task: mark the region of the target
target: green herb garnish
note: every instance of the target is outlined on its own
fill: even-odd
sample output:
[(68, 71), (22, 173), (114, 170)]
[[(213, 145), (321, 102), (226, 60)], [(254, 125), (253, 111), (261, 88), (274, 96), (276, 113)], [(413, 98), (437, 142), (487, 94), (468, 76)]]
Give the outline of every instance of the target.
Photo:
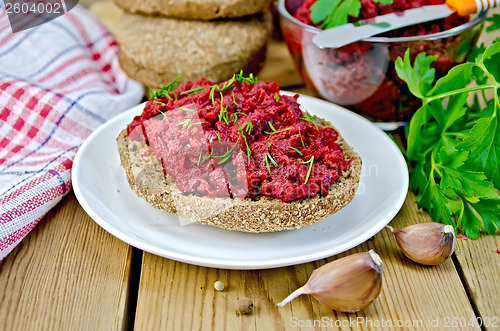
[(305, 147), (305, 144), (302, 136), (300, 126), (298, 129), (299, 136), (303, 147)]
[(242, 134), (243, 139), (245, 143), (247, 152), (248, 164), (250, 164), (251, 150), (247, 142), (246, 136), (245, 136)]
[(234, 104), (238, 107), (240, 107), (240, 105), (236, 102), (235, 97), (234, 91), (231, 91), (232, 95), (232, 99)]
[(218, 164), (222, 164), (228, 160), (232, 155), (232, 149), (227, 152), (223, 156), (219, 162), (216, 163)]
[(233, 77), (229, 80), (225, 82), (224, 83), (222, 88), (220, 88), (220, 91), (223, 91), (227, 90), (233, 86), (235, 79), (235, 75), (233, 75)]
[(202, 86), (200, 86), (195, 88), (194, 88), (184, 91), (180, 93), (181, 95), (184, 94), (193, 95), (200, 91), (204, 90), (206, 88)]
[(268, 124), (272, 131), (273, 132), (269, 132), (263, 131), (267, 134), (274, 134), (283, 132), (287, 131), (291, 129), (291, 127), (289, 127), (285, 129), (280, 130), (276, 130), (273, 125), (272, 122), (269, 121)]
[(238, 80), (239, 83), (241, 83), (244, 81), (245, 81), (251, 84), (254, 84), (258, 82), (258, 78), (251, 73), (250, 73), (248, 77), (244, 77), (243, 72), (243, 70), (240, 70), (240, 73), (234, 76), (236, 80)]
[(277, 92), (275, 94), (275, 98), (277, 104), (279, 102), (280, 98), (279, 94)]
[(314, 121), (312, 117), (308, 111), (306, 111), (306, 116), (304, 117), (300, 117), (300, 119), (304, 120), (313, 124), (317, 130), (319, 130), (318, 127)]
[[(173, 91), (173, 85), (179, 82), (180, 82), (180, 77), (182, 73), (179, 73), (177, 77), (171, 82), (160, 89), (153, 93), (153, 92), (150, 86), (148, 86), (150, 94), (151, 94), (151, 99), (161, 97), (159, 96), (164, 96), (168, 98), (168, 99), (172, 99), (169, 93)], [(175, 98), (177, 99), (177, 97), (174, 91)]]
[(195, 110), (185, 107), (181, 107), (183, 106), (179, 107), (179, 109), (185, 111), (185, 112), (194, 113), (195, 111)]
[[(221, 88), (218, 83), (211, 86), (209, 97), (214, 105), (215, 105), (215, 92), (218, 91), (220, 92), (221, 102), (222, 103), (223, 96), (222, 92), (227, 90), (233, 86), (234, 84), (235, 78), (234, 74), (233, 77), (229, 80), (225, 82)], [(234, 99), (234, 93), (233, 95), (233, 101)]]
[(301, 156), (303, 156), (303, 154), (297, 149), (291, 146), (287, 146), (287, 148), (294, 150), (296, 152)]
[(218, 86), (217, 84), (212, 86), (209, 93), (209, 97), (213, 105), (215, 105), (215, 92), (216, 90), (220, 91)]
[(269, 132), (265, 131), (266, 134), (275, 134), (287, 131), (291, 129), (289, 126), (288, 128), (272, 132)]
[(306, 176), (306, 178), (304, 184), (307, 184), (309, 178), (312, 170), (312, 166), (314, 162), (314, 156), (313, 156), (307, 161), (297, 161), (299, 162), (305, 165), (305, 164), (309, 164), (308, 170)]
[(158, 101), (153, 101), (154, 104), (157, 104), (165, 106), (168, 104)]
[(200, 152), (198, 160), (197, 165), (200, 165), (201, 161), (201, 157), (202, 157), (203, 150), (200, 150)]
[(242, 124), (238, 130), (238, 133), (240, 133), (244, 130), (248, 134), (250, 134), (253, 127), (251, 120), (248, 121)]
[(166, 118), (167, 123), (170, 123), (168, 118), (165, 113), (158, 109), (159, 113), (161, 113), (164, 117), (165, 120)]
[(225, 154), (221, 156), (212, 156), (212, 158), (221, 158), (221, 160), (216, 164), (221, 164), (225, 162), (232, 156), (232, 152), (236, 145), (237, 145), (237, 141), (232, 147), (231, 149), (227, 150)]
[(219, 121), (223, 121), (228, 125), (229, 125), (228, 118), (229, 118), (228, 114), (227, 107), (223, 105), (223, 102), (222, 93), (221, 91), (221, 96), (220, 109), (218, 117)]
[(242, 112), (235, 112), (230, 115), (230, 119), (233, 120), (234, 123), (236, 123), (239, 114), (246, 116), (248, 115)]
[(196, 125), (202, 124), (204, 122), (198, 122), (194, 123), (191, 119), (185, 119), (185, 120), (179, 123), (178, 124), (178, 125), (182, 125), (182, 129), (189, 129), (191, 126)]
[(487, 27), (486, 28), (486, 32), (491, 32), (500, 29), (500, 14), (496, 14), (496, 13), (491, 16), (492, 17), (487, 17), (485, 20), (492, 23), (492, 24)]
[[(477, 238), (483, 226), (487, 233), (493, 234), (500, 226), (500, 201), (497, 191), (500, 187), (500, 121), (499, 117), (500, 97), (500, 38), (489, 47), (475, 52), (473, 61), (454, 66), (445, 76), (434, 82), (435, 70), (429, 66), (435, 58), (422, 53), (418, 54), (412, 67), (409, 50), (405, 54), (404, 58), (398, 58), (395, 64), (397, 75), (406, 82), (411, 93), (422, 101), (422, 106), (416, 111), (407, 127), (407, 157), (413, 166), (410, 175), (411, 188), (417, 193), (417, 207), (427, 209), (434, 221), (452, 225), (457, 229), (461, 227), (466, 236), (473, 239)], [(494, 95), (489, 99), (476, 93), (472, 105), (466, 104), (470, 92), (492, 90)], [(485, 107), (480, 106), (479, 98), (484, 98)], [(472, 86), (468, 85), (472, 81), (476, 83)]]
[(269, 162), (270, 160), (274, 167), (278, 166), (277, 162), (274, 160), (269, 152), (265, 152), (264, 154), (266, 166), (270, 175), (271, 175), (270, 164), (269, 166)]
[(202, 162), (204, 162), (210, 159), (211, 157), (212, 159), (212, 155), (213, 149), (211, 149), (210, 154), (205, 158), (204, 158)]
[[(361, 9), (361, 5), (359, 0), (317, 0), (310, 8), (311, 13), (310, 18), (314, 25), (321, 23), (321, 29), (327, 29), (348, 23), (349, 17), (358, 17)], [(392, 0), (371, 0), (377, 3), (388, 4), (392, 3)]]

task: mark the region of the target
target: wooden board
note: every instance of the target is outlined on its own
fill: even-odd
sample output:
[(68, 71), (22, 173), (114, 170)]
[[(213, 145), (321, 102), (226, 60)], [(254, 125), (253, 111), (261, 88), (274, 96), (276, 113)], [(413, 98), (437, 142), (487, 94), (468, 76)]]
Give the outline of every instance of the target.
[(132, 248), (109, 234), (92, 221), (80, 206), (72, 193), (66, 199), (49, 213), (22, 242), (0, 264), (0, 330), (122, 330), (126, 326), (129, 295), (130, 266), (132, 253)]
[(459, 239), (457, 244), (456, 255), (457, 261), (462, 273), (466, 288), (481, 318), (484, 322), (486, 329), (493, 330), (500, 328), (500, 254), (496, 252), (500, 247), (500, 235), (493, 236), (489, 235), (484, 235), (475, 241)]
[[(318, 329), (339, 325), (346, 329), (360, 330), (364, 329), (387, 330), (387, 325), (401, 323), (429, 329), (429, 324), (436, 320), (442, 327), (448, 316), (461, 316), (468, 320), (476, 318), (453, 263), (450, 259), (443, 264), (435, 267), (420, 266), (404, 257), (397, 247), (390, 231), (384, 229), (371, 240), (347, 252), (324, 260), (276, 269), (243, 271), (208, 268), (185, 264), (145, 253), (139, 290), (135, 326), (136, 330), (182, 330), (186, 329), (215, 330), (286, 330), (316, 322)], [(275, 306), (291, 292), (305, 283), (314, 269), (334, 259), (373, 248), (381, 257), (384, 263), (384, 277), (382, 293), (373, 305), (358, 313), (350, 314), (334, 312), (310, 296), (301, 296), (282, 308)], [(430, 220), (425, 212), (417, 212), (413, 202), (414, 196), (410, 193), (401, 211), (391, 223), (395, 228)], [(251, 298), (256, 306), (252, 315), (236, 315), (237, 299), (243, 296)], [(217, 280), (223, 281), (227, 287), (221, 292), (216, 292), (213, 286)]]

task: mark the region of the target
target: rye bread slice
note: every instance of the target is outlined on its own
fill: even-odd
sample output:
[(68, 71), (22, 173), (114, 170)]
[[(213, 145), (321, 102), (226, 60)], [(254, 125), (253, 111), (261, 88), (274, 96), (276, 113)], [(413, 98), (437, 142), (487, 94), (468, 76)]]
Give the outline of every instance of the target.
[[(125, 170), (127, 179), (132, 190), (140, 197), (156, 208), (177, 215), (182, 219), (230, 230), (258, 233), (295, 229), (316, 222), (339, 211), (353, 200), (360, 180), (362, 162), (360, 157), (346, 142), (340, 135), (337, 142), (343, 149), (347, 159), (354, 159), (350, 166), (343, 174), (329, 189), (329, 193), (324, 197), (317, 197), (287, 202), (272, 198), (263, 196), (257, 199), (210, 198), (182, 194), (172, 179), (163, 174), (163, 168), (152, 153), (148, 154), (149, 147), (139, 142), (130, 140), (124, 129), (117, 138), (118, 147), (122, 165)], [(315, 122), (324, 127), (332, 125), (325, 120), (315, 117)]]
[(127, 11), (135, 13), (157, 14), (175, 18), (209, 20), (221, 18), (236, 18), (251, 15), (262, 12), (270, 8), (271, 0), (114, 0), (115, 4)]
[(119, 63), (128, 76), (155, 89), (159, 88), (172, 81), (182, 72), (180, 79), (184, 82), (204, 77), (213, 81), (220, 82), (231, 78), (234, 73), (243, 70), (246, 75), (251, 72), (256, 73), (261, 69), (265, 59), (267, 44), (271, 31), (272, 24), (270, 12), (264, 15), (254, 16), (239, 20), (215, 21), (200, 21), (184, 20), (125, 13), (120, 17), (116, 30), (116, 36), (119, 47)]

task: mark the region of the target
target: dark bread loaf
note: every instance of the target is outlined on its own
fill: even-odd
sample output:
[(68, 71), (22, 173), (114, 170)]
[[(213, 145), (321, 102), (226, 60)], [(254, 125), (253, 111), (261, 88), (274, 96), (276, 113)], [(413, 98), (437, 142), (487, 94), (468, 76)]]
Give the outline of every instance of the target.
[(270, 13), (254, 16), (239, 20), (207, 21), (182, 20), (125, 13), (120, 18), (116, 31), (116, 36), (119, 46), (119, 60), (121, 66), (128, 76), (155, 89), (159, 88), (176, 77), (182, 72), (182, 81), (194, 80), (201, 77), (218, 82), (228, 79), (235, 73), (243, 69), (244, 73), (258, 72), (264, 63), (267, 43), (272, 26)]
[(177, 18), (210, 20), (220, 18), (236, 18), (251, 15), (265, 11), (270, 8), (271, 0), (114, 0), (115, 4), (129, 12), (134, 12), (149, 14), (157, 14)]
[[(360, 158), (339, 134), (337, 142), (343, 150), (347, 160), (354, 159), (350, 165), (330, 188), (327, 196), (310, 198), (286, 202), (269, 197), (261, 196), (255, 199), (221, 198), (210, 198), (191, 195), (183, 195), (172, 179), (164, 175), (163, 169), (154, 154), (148, 154), (149, 147), (145, 144), (130, 139), (124, 129), (117, 138), (120, 157), (130, 186), (136, 194), (158, 209), (177, 215), (181, 218), (203, 224), (210, 225), (225, 229), (256, 233), (295, 229), (318, 221), (337, 212), (349, 204), (354, 197), (359, 183), (362, 163)], [(314, 117), (316, 123), (324, 127), (332, 125), (327, 121)]]

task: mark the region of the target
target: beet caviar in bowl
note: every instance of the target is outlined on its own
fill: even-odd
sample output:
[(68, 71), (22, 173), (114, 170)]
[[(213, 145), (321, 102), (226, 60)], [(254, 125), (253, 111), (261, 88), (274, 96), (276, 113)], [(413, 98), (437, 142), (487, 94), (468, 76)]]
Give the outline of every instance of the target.
[[(375, 122), (385, 123), (380, 127), (390, 130), (404, 124), (420, 106), (420, 101), (411, 95), (405, 83), (397, 77), (394, 67), (396, 59), (404, 56), (405, 51), (409, 48), (412, 61), (420, 51), (437, 57), (432, 65), (436, 71), (436, 78), (443, 77), (452, 66), (464, 62), (477, 41), (482, 29), (485, 12), (469, 17), (460, 17), (455, 14), (439, 21), (429, 22), (392, 31), (384, 35), (370, 38), (347, 45), (337, 49), (321, 49), (312, 43), (312, 38), (321, 32), (321, 23), (313, 24), (310, 19), (311, 5), (317, 0), (278, 0), (278, 6), (282, 34), (298, 70), (308, 87), (321, 97), (358, 113)], [(370, 0), (358, 0), (361, 7), (358, 17), (349, 17), (349, 22), (426, 5), (441, 4), (445, 0), (395, 0), (390, 4), (384, 4)]]

